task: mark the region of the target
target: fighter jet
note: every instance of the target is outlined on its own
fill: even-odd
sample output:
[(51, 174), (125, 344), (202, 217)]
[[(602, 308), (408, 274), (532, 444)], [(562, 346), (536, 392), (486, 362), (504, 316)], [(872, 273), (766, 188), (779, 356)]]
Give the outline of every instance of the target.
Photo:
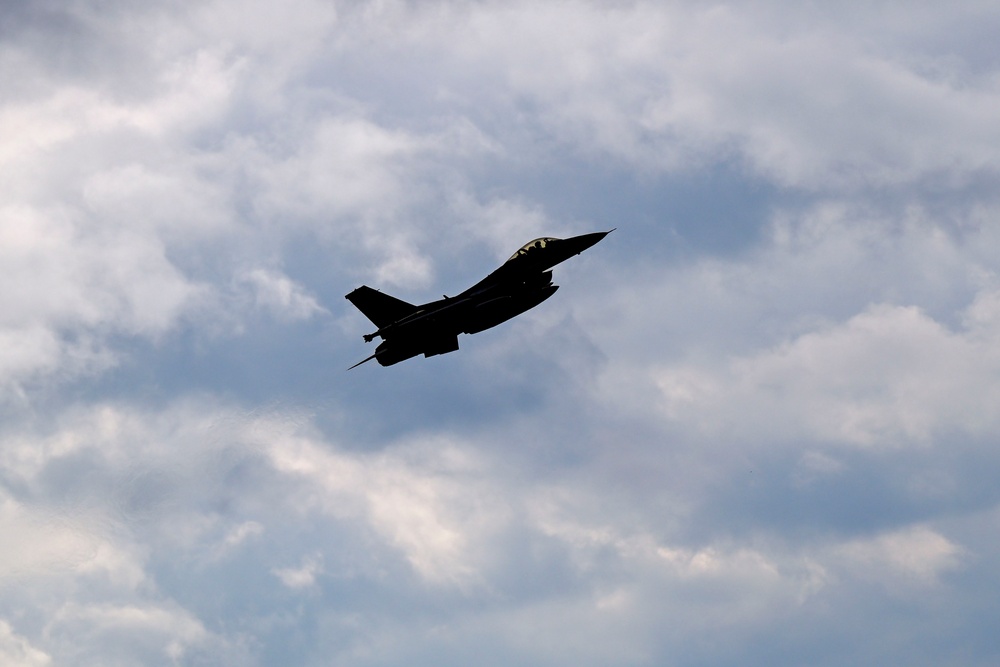
[(415, 305), (363, 285), (345, 297), (379, 328), (374, 332), (363, 336), (368, 343), (377, 337), (383, 339), (372, 355), (351, 367), (376, 359), (381, 366), (389, 366), (421, 354), (426, 358), (459, 350), (458, 335), (477, 333), (493, 327), (534, 307), (550, 297), (559, 287), (552, 283), (552, 267), (582, 252), (602, 240), (611, 231), (591, 233), (564, 239), (545, 237), (536, 239), (524, 245), (502, 265), (482, 280), (458, 295), (419, 305)]

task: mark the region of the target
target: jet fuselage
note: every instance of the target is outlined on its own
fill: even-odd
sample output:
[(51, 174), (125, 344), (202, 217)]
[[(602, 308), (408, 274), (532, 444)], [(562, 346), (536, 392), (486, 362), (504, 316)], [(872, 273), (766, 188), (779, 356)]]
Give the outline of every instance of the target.
[(354, 366), (374, 358), (383, 366), (388, 366), (420, 354), (428, 357), (458, 350), (458, 334), (473, 334), (491, 328), (536, 306), (551, 296), (559, 287), (552, 283), (551, 268), (594, 245), (611, 231), (587, 234), (566, 239), (544, 238), (535, 239), (521, 248), (496, 270), (482, 280), (458, 295), (416, 306), (366, 286), (359, 287), (345, 296), (379, 328), (374, 333), (364, 335), (366, 342), (382, 338), (373, 355)]

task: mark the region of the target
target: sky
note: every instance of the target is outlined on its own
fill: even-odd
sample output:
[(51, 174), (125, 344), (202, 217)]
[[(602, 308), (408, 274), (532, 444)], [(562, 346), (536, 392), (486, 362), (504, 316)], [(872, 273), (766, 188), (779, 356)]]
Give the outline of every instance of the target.
[[(991, 666), (999, 663), (1000, 576), (1000, 6), (995, 2), (584, 1), (0, 0), (0, 642), (0, 666), (233, 665), (828, 666), (876, 664)], [(462, 336), (458, 353), (345, 370), (372, 352), (371, 324), (342, 297), (363, 283), (417, 304), (466, 289), (532, 238), (612, 230), (613, 235), (554, 270), (559, 293), (532, 311), (477, 336)]]

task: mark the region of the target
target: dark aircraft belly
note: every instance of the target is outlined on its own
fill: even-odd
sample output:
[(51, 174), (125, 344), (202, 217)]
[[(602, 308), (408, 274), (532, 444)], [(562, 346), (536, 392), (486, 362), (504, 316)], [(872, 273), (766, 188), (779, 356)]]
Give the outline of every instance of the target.
[(550, 285), (539, 290), (525, 293), (500, 297), (483, 303), (470, 310), (462, 332), (469, 334), (477, 333), (495, 326), (520, 314), (536, 306), (551, 296), (558, 289), (558, 285)]

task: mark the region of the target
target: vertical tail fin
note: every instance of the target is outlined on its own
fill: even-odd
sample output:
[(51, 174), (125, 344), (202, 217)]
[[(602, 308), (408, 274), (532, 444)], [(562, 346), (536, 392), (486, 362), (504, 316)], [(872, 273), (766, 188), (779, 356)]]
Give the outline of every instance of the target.
[(346, 295), (346, 298), (377, 326), (380, 328), (392, 323), (416, 311), (419, 307), (366, 286), (361, 286)]

